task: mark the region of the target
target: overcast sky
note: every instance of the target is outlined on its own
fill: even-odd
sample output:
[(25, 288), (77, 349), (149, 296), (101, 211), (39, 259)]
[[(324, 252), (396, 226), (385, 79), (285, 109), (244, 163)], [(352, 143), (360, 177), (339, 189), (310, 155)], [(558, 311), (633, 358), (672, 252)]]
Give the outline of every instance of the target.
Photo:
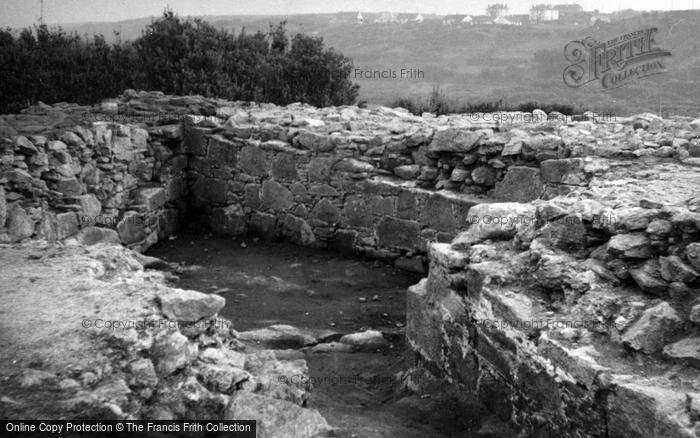
[[(44, 13), (45, 21), (50, 24), (98, 21), (115, 21), (160, 15), (165, 7), (169, 6), (180, 15), (288, 14), (311, 13), (323, 13), (343, 11), (371, 11), (416, 12), (446, 14), (464, 13), (473, 14), (484, 14), (486, 6), (491, 3), (504, 2), (503, 0), (287, 0), (44, 0)], [(700, 0), (582, 0), (578, 2), (587, 10), (598, 9), (605, 12), (628, 8), (639, 10), (671, 10), (700, 8)], [(0, 27), (22, 27), (36, 23), (40, 15), (40, 0), (0, 0)], [(526, 13), (534, 2), (539, 4), (542, 0), (505, 0), (513, 13)], [(571, 3), (575, 0), (548, 1), (544, 3)]]

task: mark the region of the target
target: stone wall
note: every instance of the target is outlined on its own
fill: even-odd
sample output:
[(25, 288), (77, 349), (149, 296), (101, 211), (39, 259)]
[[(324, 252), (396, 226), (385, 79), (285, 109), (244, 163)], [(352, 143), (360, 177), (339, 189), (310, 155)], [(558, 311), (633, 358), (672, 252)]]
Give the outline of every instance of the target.
[[(606, 171), (602, 158), (692, 159), (699, 152), (689, 130), (684, 141), (669, 141), (662, 133), (639, 134), (634, 127), (662, 123), (651, 114), (609, 123), (586, 121), (565, 124), (558, 118), (548, 121), (546, 114), (531, 113), (520, 126), (473, 121), (465, 116), (417, 117), (398, 109), (381, 108), (370, 110), (347, 107), (317, 109), (306, 106), (241, 105), (216, 109), (219, 117), (192, 119), (184, 127), (185, 144), (190, 155), (191, 208), (216, 233), (234, 235), (249, 233), (270, 240), (283, 237), (299, 244), (350, 250), (374, 258), (392, 261), (402, 268), (423, 272), (426, 266), (427, 245), (432, 242), (448, 242), (470, 225), (464, 221), (472, 205), (498, 200), (527, 201), (566, 194), (576, 187), (586, 186), (593, 176)], [(687, 120), (676, 124), (688, 126)]]
[[(92, 108), (63, 105), (32, 107), (21, 115), (0, 117), (0, 242), (15, 242), (32, 238), (59, 240), (74, 236), (84, 244), (111, 239), (141, 251), (183, 227), (206, 228), (219, 235), (251, 235), (358, 253), (418, 272), (429, 272), (427, 278), (408, 292), (407, 337), (415, 367), (406, 377), (410, 384), (420, 386), (420, 376), (436, 376), (477, 394), (498, 415), (534, 436), (694, 436), (700, 427), (700, 383), (696, 380), (700, 359), (700, 200), (696, 197), (700, 181), (700, 120), (640, 115), (624, 119), (565, 121), (555, 114), (464, 115), (416, 117), (400, 109), (343, 107), (318, 109), (297, 103), (286, 107), (129, 91), (118, 99)], [(487, 120), (510, 120), (509, 125)]]
[[(429, 277), (409, 290), (407, 300), (407, 337), (415, 367), (411, 377), (419, 382), (423, 372), (444, 378), (479, 397), (502, 419), (519, 424), (530, 436), (691, 437), (700, 433), (700, 382), (697, 378), (700, 365), (700, 295), (697, 253), (700, 237), (700, 206), (693, 197), (685, 207), (667, 205), (674, 193), (669, 187), (665, 204), (642, 199), (638, 207), (607, 208), (593, 199), (560, 198), (530, 203), (498, 203), (475, 205), (468, 214), (473, 225), (450, 244), (431, 244)], [(500, 218), (498, 223), (482, 221), (484, 217)]]
[(96, 112), (93, 108), (70, 105), (40, 105), (17, 115), (1, 116), (0, 125), (0, 242), (10, 243), (32, 238), (53, 241), (74, 237), (83, 243), (90, 244), (100, 241), (113, 241), (141, 251), (178, 230), (178, 220), (186, 212), (187, 176), (188, 159), (182, 148), (180, 124), (150, 126), (144, 123), (120, 123), (109, 121), (110, 115)]

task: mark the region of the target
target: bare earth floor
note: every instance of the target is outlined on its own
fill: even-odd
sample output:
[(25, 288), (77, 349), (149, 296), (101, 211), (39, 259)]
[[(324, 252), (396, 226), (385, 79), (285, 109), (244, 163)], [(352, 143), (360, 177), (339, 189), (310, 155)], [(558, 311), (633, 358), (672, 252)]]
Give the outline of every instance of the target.
[(227, 239), (185, 235), (159, 244), (149, 251), (150, 255), (181, 264), (179, 279), (173, 284), (177, 287), (221, 294), (228, 301), (221, 315), (233, 321), (236, 330), (258, 329), (275, 324), (288, 324), (305, 330), (335, 332), (339, 335), (370, 329), (381, 330), (391, 341), (389, 348), (374, 352), (305, 353), (313, 389), (307, 406), (318, 409), (336, 431), (337, 436), (358, 437), (439, 437), (464, 436), (481, 428), (488, 415), (478, 404), (445, 391), (441, 394), (409, 394), (400, 392), (394, 375), (407, 368), (403, 336), (405, 321), (405, 289), (419, 280), (418, 275), (395, 270), (378, 262), (365, 262), (356, 258), (344, 257), (319, 249), (306, 248), (280, 243), (262, 243), (247, 238)]

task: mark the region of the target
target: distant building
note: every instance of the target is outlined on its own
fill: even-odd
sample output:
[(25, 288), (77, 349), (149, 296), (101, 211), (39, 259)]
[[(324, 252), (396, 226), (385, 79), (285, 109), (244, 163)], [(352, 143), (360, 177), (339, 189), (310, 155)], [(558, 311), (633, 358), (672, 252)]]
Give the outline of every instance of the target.
[(559, 19), (559, 15), (558, 10), (554, 9), (551, 5), (539, 4), (532, 7), (530, 11), (530, 22), (546, 22), (555, 21)]
[(564, 4), (554, 5), (554, 9), (558, 11), (559, 17), (560, 19), (564, 19), (570, 16), (574, 15), (579, 14), (584, 11), (581, 5), (573, 3), (574, 4)]
[(472, 19), (472, 23), (475, 25), (488, 25), (493, 24), (493, 20), (494, 20), (491, 16), (487, 15), (483, 15), (481, 16), (473, 16)]
[(458, 14), (454, 15), (448, 15), (443, 18), (443, 24), (446, 25), (450, 25), (461, 24), (463, 20), (467, 17), (466, 15)]
[(417, 23), (423, 23), (424, 19), (423, 15), (421, 14), (417, 14), (413, 20), (410, 20)]
[(632, 9), (625, 9), (617, 11), (610, 13), (612, 21), (630, 18), (643, 14), (643, 12), (641, 11), (636, 11)]
[(395, 14), (391, 12), (382, 12), (379, 17), (375, 21), (375, 23), (396, 23), (399, 21), (398, 20)]
[(364, 22), (364, 18), (360, 11), (358, 13), (356, 19), (358, 24), (363, 24)]
[(505, 4), (495, 4), (493, 5), (489, 5), (486, 10), (488, 15), (493, 18), (504, 17), (508, 15), (508, 6)]
[(590, 24), (594, 24), (597, 22), (601, 22), (608, 23), (612, 22), (612, 15), (610, 14), (599, 13), (592, 15), (590, 18)]
[(464, 17), (461, 22), (462, 24), (471, 25), (473, 24), (473, 18), (469, 15), (468, 15)]
[(493, 20), (494, 25), (495, 24), (504, 25), (515, 25), (519, 26), (523, 24), (522, 23), (513, 19), (512, 16), (505, 17), (501, 16), (497, 17)]
[(528, 24), (530, 20), (529, 15), (530, 14), (513, 14), (515, 15), (510, 15), (506, 17), (508, 20), (516, 25), (523, 25)]

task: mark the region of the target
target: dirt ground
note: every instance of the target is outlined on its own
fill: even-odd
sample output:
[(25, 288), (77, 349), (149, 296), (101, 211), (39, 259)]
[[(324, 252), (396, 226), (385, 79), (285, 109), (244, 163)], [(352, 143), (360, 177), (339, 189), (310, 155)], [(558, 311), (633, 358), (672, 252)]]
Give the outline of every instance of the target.
[(221, 315), (233, 321), (236, 330), (249, 330), (276, 324), (288, 324), (303, 329), (334, 331), (343, 334), (369, 329), (381, 330), (391, 341), (389, 348), (378, 352), (332, 353), (306, 353), (313, 390), (307, 406), (317, 408), (335, 429), (338, 437), (437, 437), (468, 436), (480, 427), (488, 415), (478, 404), (446, 391), (442, 394), (408, 394), (399, 392), (395, 375), (407, 368), (403, 335), (405, 320), (405, 289), (419, 280), (419, 275), (395, 270), (388, 265), (344, 257), (319, 249), (303, 248), (283, 243), (265, 243), (246, 238), (207, 238), (184, 235), (156, 246), (147, 254), (181, 264), (177, 287), (218, 293), (227, 298), (227, 305)]

